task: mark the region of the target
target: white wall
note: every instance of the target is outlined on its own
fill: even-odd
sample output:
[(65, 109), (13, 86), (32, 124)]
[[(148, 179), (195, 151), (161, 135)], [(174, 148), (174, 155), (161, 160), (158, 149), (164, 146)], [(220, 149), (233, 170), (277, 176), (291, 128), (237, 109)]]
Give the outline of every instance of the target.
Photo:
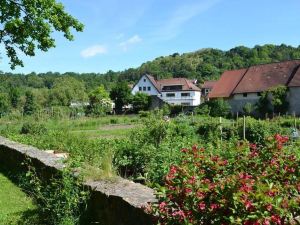
[[(169, 91), (167, 92), (162, 92), (162, 94), (161, 99), (169, 103), (170, 104), (177, 105), (188, 104), (191, 106), (196, 106), (200, 105), (201, 101), (201, 92), (199, 91), (173, 91)], [(188, 93), (191, 95), (189, 96), (181, 96), (181, 93)], [(171, 94), (172, 93), (176, 95), (173, 97), (167, 97), (167, 94)]]
[[(132, 94), (134, 95), (138, 92), (141, 92), (148, 94), (149, 95), (156, 95), (156, 97), (159, 93), (155, 87), (149, 79), (144, 75), (145, 76), (142, 76), (140, 80), (138, 82), (134, 87), (132, 90)], [(139, 88), (140, 86), (142, 89), (143, 90), (140, 91)], [(150, 87), (150, 91), (149, 92), (148, 87)], [(143, 88), (145, 87), (146, 89), (145, 91)]]

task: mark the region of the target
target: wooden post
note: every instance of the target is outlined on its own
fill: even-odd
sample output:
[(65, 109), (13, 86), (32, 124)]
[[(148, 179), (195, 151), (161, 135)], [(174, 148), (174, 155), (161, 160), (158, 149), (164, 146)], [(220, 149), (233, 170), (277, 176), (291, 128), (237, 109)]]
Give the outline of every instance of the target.
[(246, 140), (246, 118), (244, 115), (243, 120), (243, 139)]
[(222, 141), (222, 117), (219, 118), (220, 125), (220, 129), (221, 139), (221, 143)]

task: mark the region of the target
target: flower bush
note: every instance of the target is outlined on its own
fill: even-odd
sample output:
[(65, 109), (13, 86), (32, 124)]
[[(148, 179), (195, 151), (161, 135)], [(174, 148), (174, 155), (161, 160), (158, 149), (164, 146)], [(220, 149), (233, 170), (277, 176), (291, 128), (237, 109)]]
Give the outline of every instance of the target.
[(148, 210), (155, 215), (160, 225), (169, 225), (184, 224), (188, 225), (199, 224), (217, 224), (268, 225), (275, 224), (279, 225), (288, 224), (292, 224), (296, 222), (295, 218), (300, 215), (300, 176), (299, 165), (300, 161), (293, 151), (284, 145), (288, 142), (288, 138), (277, 134), (273, 137), (269, 138), (265, 147), (258, 148), (255, 144), (239, 143), (234, 151), (233, 157), (229, 158), (223, 158), (218, 155), (213, 155), (203, 149), (195, 146), (190, 149), (182, 149), (182, 161), (177, 165), (172, 165), (165, 179), (165, 184), (158, 192), (159, 203), (154, 205), (149, 206)]

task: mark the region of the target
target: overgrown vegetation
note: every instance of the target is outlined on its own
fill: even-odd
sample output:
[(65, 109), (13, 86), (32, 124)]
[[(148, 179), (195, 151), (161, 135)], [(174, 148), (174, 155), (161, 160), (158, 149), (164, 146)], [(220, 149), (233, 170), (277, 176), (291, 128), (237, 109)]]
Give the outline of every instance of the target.
[(283, 147), (289, 138), (277, 134), (274, 138), (269, 138), (263, 147), (258, 147), (254, 144), (250, 144), (242, 142), (232, 149), (222, 149), (215, 153), (208, 151), (204, 148), (199, 148), (193, 145), (192, 149), (182, 148), (182, 158), (179, 163), (172, 164), (165, 179), (165, 184), (158, 193), (159, 203), (149, 210), (156, 215), (158, 220), (158, 224), (182, 225), (185, 224), (241, 224), (245, 225), (266, 224), (297, 224), (296, 220), (300, 214), (299, 207), (300, 190), (299, 185), (299, 179), (300, 173), (298, 165), (300, 159), (294, 148)]

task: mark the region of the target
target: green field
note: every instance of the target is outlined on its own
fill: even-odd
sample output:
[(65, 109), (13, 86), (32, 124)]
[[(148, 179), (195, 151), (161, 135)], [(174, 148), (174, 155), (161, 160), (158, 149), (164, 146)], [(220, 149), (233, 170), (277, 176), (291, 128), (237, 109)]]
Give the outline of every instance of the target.
[(18, 225), (31, 224), (35, 225), (38, 217), (35, 206), (33, 202), (24, 192), (1, 173), (0, 174), (0, 225)]

